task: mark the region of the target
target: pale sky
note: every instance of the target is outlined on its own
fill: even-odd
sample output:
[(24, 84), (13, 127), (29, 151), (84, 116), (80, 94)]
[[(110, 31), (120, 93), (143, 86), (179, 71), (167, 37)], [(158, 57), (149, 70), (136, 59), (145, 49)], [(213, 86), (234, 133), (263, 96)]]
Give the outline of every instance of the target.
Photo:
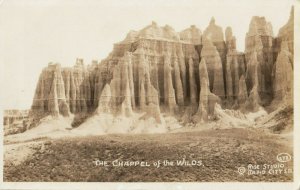
[(77, 57), (84, 59), (86, 65), (94, 59), (101, 60), (111, 52), (113, 44), (122, 40), (130, 30), (139, 30), (150, 24), (152, 20), (161, 26), (167, 24), (173, 27), (178, 32), (187, 28), (191, 25), (196, 25), (203, 33), (213, 15), (216, 20), (216, 24), (222, 26), (224, 32), (227, 26), (231, 26), (237, 41), (238, 49), (243, 52), (245, 37), (252, 16), (264, 16), (272, 23), (274, 35), (278, 35), (278, 29), (288, 21), (293, 0), (192, 0), (74, 0), (0, 0), (0, 39), (1, 87), (1, 100), (3, 109), (29, 109), (31, 105), (39, 75), (44, 67), (50, 62), (59, 62), (63, 66), (72, 66)]

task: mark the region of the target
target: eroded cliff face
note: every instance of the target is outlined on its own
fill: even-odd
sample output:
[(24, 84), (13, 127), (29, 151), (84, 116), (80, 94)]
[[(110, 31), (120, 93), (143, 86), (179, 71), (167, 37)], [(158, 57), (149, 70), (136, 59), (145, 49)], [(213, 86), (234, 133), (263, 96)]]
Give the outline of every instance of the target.
[[(290, 14), (290, 16), (288, 21), (279, 31), (277, 39), (276, 37), (276, 42), (280, 44), (282, 41), (286, 41), (287, 42), (289, 53), (290, 51), (293, 55), (294, 53), (294, 7), (292, 7)], [(279, 50), (280, 45), (276, 45), (278, 46), (278, 49), (276, 50)]]
[(227, 49), (226, 62), (225, 74), (226, 78), (226, 93), (227, 103), (228, 107), (234, 108), (238, 107), (238, 105), (242, 103), (242, 101), (238, 101), (240, 97), (239, 93), (241, 93), (247, 95), (247, 93), (240, 82), (244, 81), (245, 80), (241, 77), (245, 74), (246, 71), (245, 58), (243, 53), (237, 51), (236, 46), (236, 40), (235, 36), (233, 36), (231, 27), (227, 27), (225, 31)]
[(286, 101), (292, 101), (293, 95), (293, 57), (291, 52), (289, 52), (288, 42), (285, 41), (281, 43), (281, 49), (279, 53), (273, 69), (273, 74), (274, 80), (273, 84), (274, 100), (277, 101), (285, 100)]
[(122, 42), (114, 44), (113, 50), (107, 58), (98, 63), (94, 61), (91, 65), (85, 66), (82, 59), (77, 59), (74, 68), (61, 68), (59, 64), (51, 63), (41, 72), (32, 106), (32, 113), (39, 115), (60, 115), (67, 116), (80, 113), (99, 114), (107, 113), (129, 117), (135, 112), (144, 112), (154, 118), (158, 122), (162, 122), (161, 112), (180, 116), (180, 110), (184, 110), (188, 107), (194, 107), (190, 111), (194, 122), (206, 122), (214, 113), (215, 103), (220, 104), (223, 108), (236, 109), (242, 109), (246, 111), (254, 111), (262, 107), (267, 106), (274, 100), (281, 101), (292, 96), (292, 77), (288, 74), (293, 72), (293, 52), (292, 48), (293, 40), (293, 13), (289, 21), (280, 31), (278, 37), (274, 37), (271, 24), (263, 17), (253, 17), (249, 26), (249, 30), (246, 36), (246, 42), (245, 53), (236, 51), (236, 40), (230, 27), (225, 29), (225, 40), (222, 28), (217, 25), (214, 17), (202, 34), (201, 30), (193, 26), (179, 33), (169, 26), (160, 27), (155, 22), (139, 31), (131, 31)]
[(292, 8), (288, 22), (279, 30), (278, 37), (274, 39), (276, 46), (275, 44), (274, 53), (276, 60), (273, 66), (272, 74), (273, 84), (273, 101), (275, 105), (281, 102), (284, 102), (290, 105), (294, 104), (293, 103), (293, 83), (294, 79), (293, 75), (294, 67), (294, 8)]
[[(259, 80), (258, 83), (258, 92), (262, 100), (264, 105), (268, 104), (272, 98), (272, 82), (271, 73), (274, 62), (273, 51), (273, 38), (274, 40), (273, 33), (271, 23), (267, 21), (264, 17), (258, 17), (256, 16), (252, 18), (246, 38), (245, 51), (245, 58), (247, 63), (247, 67), (251, 65), (247, 71), (246, 80), (248, 91), (249, 94), (254, 86), (255, 71), (256, 63), (260, 65), (260, 70), (258, 73)], [(255, 54), (255, 57), (252, 55)]]

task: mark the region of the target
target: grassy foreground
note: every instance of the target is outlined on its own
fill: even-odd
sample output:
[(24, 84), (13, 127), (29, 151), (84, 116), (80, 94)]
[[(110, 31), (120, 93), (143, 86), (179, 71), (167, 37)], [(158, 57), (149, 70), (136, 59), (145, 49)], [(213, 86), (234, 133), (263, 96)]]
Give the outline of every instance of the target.
[[(100, 182), (156, 182), (161, 181), (168, 182), (177, 181), (184, 182), (243, 181), (292, 181), (293, 177), (292, 173), (274, 174), (264, 174), (248, 175), (247, 171), (242, 175), (237, 172), (239, 167), (243, 166), (247, 167), (248, 164), (275, 164), (279, 162), (276, 159), (277, 154), (284, 152), (288, 153), (292, 156), (292, 149), (282, 142), (278, 135), (271, 135), (257, 129), (225, 129), (215, 130), (212, 129), (204, 131), (179, 133), (140, 135), (113, 135), (73, 138), (69, 138), (52, 141), (46, 141), (37, 149), (33, 155), (28, 157), (25, 161), (18, 165), (14, 165), (5, 159), (4, 172), (4, 181), (55, 181), (60, 182), (72, 181), (77, 182), (81, 181)], [(128, 167), (96, 166), (94, 160), (101, 160), (110, 162), (116, 159), (126, 161), (144, 161), (150, 163), (151, 167), (132, 166)], [(184, 157), (188, 162), (193, 160), (200, 161), (204, 164), (200, 166), (162, 166), (158, 168), (153, 166), (153, 162), (166, 160), (171, 161), (182, 160)], [(283, 164), (291, 169), (293, 163), (291, 161)]]

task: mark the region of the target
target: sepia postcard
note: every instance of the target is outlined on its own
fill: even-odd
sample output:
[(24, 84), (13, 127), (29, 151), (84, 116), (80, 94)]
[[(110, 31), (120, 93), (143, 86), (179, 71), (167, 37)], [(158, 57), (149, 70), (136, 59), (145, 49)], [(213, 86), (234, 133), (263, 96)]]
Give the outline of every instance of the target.
[(0, 189), (99, 189), (136, 190), (164, 189), (175, 190), (211, 189), (250, 190), (268, 189), (293, 190), (300, 189), (299, 144), (299, 94), (299, 77), (299, 30), (300, 2), (291, 0), (152, 0), (42, 0), (0, 0), (1, 134)]

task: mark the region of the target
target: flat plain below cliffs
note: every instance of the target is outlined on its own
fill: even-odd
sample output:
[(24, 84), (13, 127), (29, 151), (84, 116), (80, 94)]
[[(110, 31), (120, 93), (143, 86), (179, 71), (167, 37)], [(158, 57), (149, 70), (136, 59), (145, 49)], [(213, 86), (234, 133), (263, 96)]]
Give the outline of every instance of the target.
[(124, 40), (115, 44), (111, 53), (102, 62), (94, 61), (89, 65), (85, 66), (83, 59), (77, 59), (74, 67), (63, 68), (57, 63), (49, 63), (40, 75), (36, 89), (30, 113), (30, 124), (23, 137), (38, 136), (91, 135), (114, 133), (162, 133), (172, 131), (184, 131), (190, 129), (198, 129), (240, 127), (265, 127), (275, 132), (282, 132), (292, 128), (293, 101), (293, 70), (294, 16), (292, 8), (289, 20), (279, 31), (278, 35), (274, 36), (271, 23), (263, 17), (254, 16), (251, 21), (245, 39), (245, 52), (239, 52), (236, 48), (236, 39), (231, 28), (227, 27), (224, 34), (222, 30), (213, 17), (203, 32), (194, 25), (178, 33), (170, 26), (158, 26), (155, 22), (138, 31), (130, 31)]

